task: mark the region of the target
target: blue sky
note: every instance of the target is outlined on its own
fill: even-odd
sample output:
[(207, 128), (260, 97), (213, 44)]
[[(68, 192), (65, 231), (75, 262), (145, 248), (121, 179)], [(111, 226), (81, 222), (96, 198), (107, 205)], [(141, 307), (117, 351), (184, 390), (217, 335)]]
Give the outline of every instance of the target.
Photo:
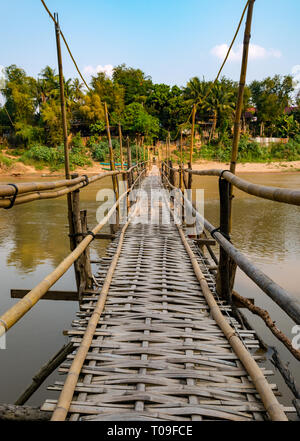
[[(232, 38), (246, 0), (84, 0), (47, 0), (49, 9), (59, 13), (61, 26), (80, 68), (87, 79), (92, 72), (123, 63), (140, 68), (156, 82), (183, 85), (194, 75), (212, 80), (218, 70), (223, 54)], [(261, 79), (269, 75), (292, 73), (293, 67), (300, 80), (300, 37), (298, 29), (300, 14), (300, 0), (256, 0), (254, 10), (251, 54), (248, 73), (248, 80)], [(56, 51), (53, 25), (39, 0), (11, 0), (1, 2), (1, 19), (0, 36), (2, 44), (0, 55), (0, 65), (5, 66), (15, 64), (25, 69), (28, 74), (36, 76), (47, 64), (56, 68)], [(231, 58), (223, 71), (225, 75), (237, 80), (239, 76), (240, 66), (240, 54), (244, 28), (243, 24)], [(68, 55), (63, 51), (65, 77), (75, 77), (76, 73)]]

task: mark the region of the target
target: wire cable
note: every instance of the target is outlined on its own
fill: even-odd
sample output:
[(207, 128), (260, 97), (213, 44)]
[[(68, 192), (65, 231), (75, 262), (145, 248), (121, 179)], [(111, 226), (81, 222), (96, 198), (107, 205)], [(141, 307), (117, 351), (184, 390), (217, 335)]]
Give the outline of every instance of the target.
[[(227, 53), (221, 66), (215, 79), (210, 86), (208, 91), (201, 101), (203, 102), (206, 99), (213, 89), (213, 88), (217, 82), (224, 67), (229, 57), (231, 51), (241, 27), (244, 17), (250, 2), (250, 0), (248, 0), (245, 6), (237, 28), (235, 34), (231, 43), (228, 49)], [(182, 126), (186, 125), (189, 122), (193, 112), (193, 109), (187, 120), (184, 124), (180, 125)], [(174, 139), (177, 139), (178, 134), (180, 129), (179, 128)], [(196, 108), (198, 107), (199, 103), (200, 102), (196, 103)]]
[[(91, 91), (91, 88), (89, 87), (80, 71), (80, 70), (74, 58), (69, 46), (63, 33), (59, 27), (60, 34), (65, 44), (69, 54), (74, 64), (77, 71), (88, 90)], [(45, 9), (56, 26), (58, 26), (58, 24), (55, 19), (54, 17), (48, 8), (44, 0), (41, 0), (42, 3)]]

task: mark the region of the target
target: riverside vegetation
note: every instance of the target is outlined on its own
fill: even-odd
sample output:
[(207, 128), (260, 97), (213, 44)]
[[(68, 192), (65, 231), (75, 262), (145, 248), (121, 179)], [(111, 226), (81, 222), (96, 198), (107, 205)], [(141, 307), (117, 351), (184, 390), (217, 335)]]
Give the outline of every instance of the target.
[[(70, 142), (70, 162), (71, 168), (92, 166), (92, 161), (108, 161), (108, 143), (105, 135), (104, 102), (107, 103), (112, 127), (113, 143), (116, 161), (120, 161), (120, 148), (118, 140), (118, 125), (121, 124), (124, 137), (129, 137), (132, 147), (132, 157), (134, 161), (137, 152), (136, 139), (144, 138), (146, 145), (166, 140), (169, 132), (172, 139), (178, 138), (182, 129), (188, 150), (191, 127), (189, 117), (193, 105), (197, 104), (196, 123), (196, 144), (194, 160), (205, 159), (227, 162), (230, 157), (235, 106), (238, 90), (238, 83), (224, 77), (214, 85), (210, 94), (206, 97), (212, 82), (194, 77), (183, 87), (156, 84), (140, 70), (121, 65), (114, 68), (112, 78), (100, 73), (91, 78), (90, 91), (86, 91), (78, 79), (64, 81), (65, 89), (68, 128), (72, 138)], [(0, 86), (4, 104), (0, 108), (0, 167), (9, 168), (16, 160), (40, 169), (46, 166), (53, 170), (63, 169), (64, 161), (63, 141), (60, 115), (59, 80), (55, 70), (48, 66), (35, 78), (28, 76), (24, 70), (12, 64), (4, 69)], [(254, 81), (246, 87), (242, 115), (242, 135), (239, 148), (239, 162), (295, 161), (300, 159), (300, 94), (295, 92), (296, 84), (292, 77), (276, 75), (260, 81)], [(256, 136), (288, 138), (288, 142), (263, 146), (250, 140)], [(179, 156), (176, 150), (172, 154)]]

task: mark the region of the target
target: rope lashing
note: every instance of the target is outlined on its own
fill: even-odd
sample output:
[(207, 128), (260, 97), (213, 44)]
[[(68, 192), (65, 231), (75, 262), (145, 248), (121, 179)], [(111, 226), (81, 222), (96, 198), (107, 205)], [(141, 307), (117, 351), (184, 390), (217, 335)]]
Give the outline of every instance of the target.
[(94, 241), (96, 239), (96, 235), (91, 231), (88, 231), (87, 234), (87, 236), (91, 235)]
[(85, 177), (84, 186), (83, 184), (84, 187), (89, 185), (90, 182), (88, 176), (87, 175), (83, 175), (84, 179)]
[(13, 187), (15, 190), (15, 191), (14, 195), (10, 198), (9, 197), (10, 203), (11, 204), (7, 207), (5, 207), (3, 208), (7, 210), (10, 209), (14, 206), (16, 198), (18, 194), (19, 190), (17, 186), (18, 185), (12, 184), (8, 184), (8, 185)]

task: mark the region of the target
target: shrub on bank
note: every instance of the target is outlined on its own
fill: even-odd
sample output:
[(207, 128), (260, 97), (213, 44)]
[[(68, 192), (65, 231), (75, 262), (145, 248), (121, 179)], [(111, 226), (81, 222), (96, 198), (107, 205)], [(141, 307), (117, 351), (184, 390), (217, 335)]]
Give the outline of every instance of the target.
[(3, 168), (10, 168), (13, 164), (14, 160), (11, 159), (7, 157), (0, 153), (0, 167)]
[[(51, 170), (54, 171), (64, 167), (64, 147), (60, 146), (57, 148), (50, 148), (46, 146), (40, 145), (35, 145), (28, 150), (23, 153), (20, 159), (24, 164), (29, 165), (33, 165), (37, 168), (40, 169), (46, 166), (50, 167)], [(83, 167), (86, 166), (91, 166), (92, 164), (84, 149), (80, 146), (73, 146), (70, 151), (69, 155), (70, 165), (70, 169), (73, 170), (77, 166)]]
[[(261, 162), (284, 161), (291, 161), (300, 160), (300, 135), (294, 139), (292, 139), (286, 144), (271, 144), (268, 146), (263, 146), (256, 142), (252, 142), (246, 137), (242, 137), (239, 144), (238, 157), (238, 162)], [(201, 159), (213, 160), (223, 162), (229, 162), (231, 159), (231, 150), (232, 146), (229, 142), (224, 144), (208, 145), (204, 145), (194, 151), (194, 160)], [(188, 160), (188, 153), (185, 153), (185, 159)], [(176, 152), (178, 158), (180, 153)]]

